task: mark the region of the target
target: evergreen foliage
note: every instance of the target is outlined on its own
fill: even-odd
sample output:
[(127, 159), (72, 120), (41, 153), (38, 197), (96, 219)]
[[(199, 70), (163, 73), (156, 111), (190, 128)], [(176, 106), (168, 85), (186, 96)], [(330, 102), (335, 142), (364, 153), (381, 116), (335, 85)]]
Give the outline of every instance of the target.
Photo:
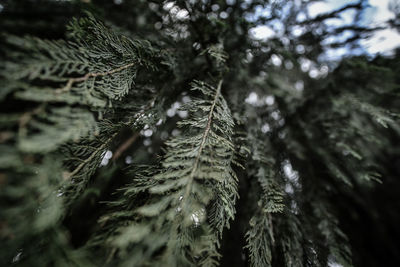
[[(391, 211), (382, 211), (382, 204), (388, 204), (385, 194), (396, 200), (399, 170), (394, 166), (400, 157), (397, 141), (399, 137), (399, 53), (391, 57), (350, 56), (334, 62), (322, 58), (330, 49), (359, 47), (359, 41), (380, 28), (361, 27), (358, 23), (365, 6), (363, 1), (351, 3), (329, 13), (310, 18), (307, 13), (308, 1), (67, 1), (40, 0), (16, 2), (0, 1), (0, 199), (0, 266), (334, 266), (393, 266), (400, 261), (394, 241), (400, 234), (394, 227), (400, 218)], [(285, 30), (267, 40), (258, 39), (251, 34), (256, 25), (273, 27), (279, 21)], [(388, 248), (375, 253), (361, 245), (368, 229), (357, 229), (361, 223), (375, 227), (368, 242), (377, 239)], [(350, 9), (358, 14), (350, 25), (341, 27), (329, 26), (324, 21), (336, 18)], [(343, 41), (337, 36), (348, 31), (353, 36)], [(329, 35), (340, 40), (331, 43), (323, 42)], [(301, 34), (294, 34), (295, 27), (302, 27)], [(20, 10), (25, 3), (32, 10)], [(307, 69), (318, 70), (316, 77)], [(388, 25), (397, 26), (395, 18)], [(46, 23), (46, 16), (53, 24)]]
[[(219, 245), (218, 239), (225, 227), (229, 226), (229, 220), (234, 217), (235, 210), (234, 206), (237, 195), (237, 179), (231, 165), (234, 157), (234, 146), (232, 142), (233, 128), (234, 124), (226, 102), (221, 95), (222, 79), (215, 88), (203, 82), (193, 82), (192, 90), (200, 90), (205, 98), (192, 100), (186, 106), (190, 113), (189, 119), (178, 122), (180, 126), (186, 128), (185, 133), (166, 142), (167, 150), (158, 170), (134, 179), (130, 185), (123, 189), (122, 193), (126, 198), (116, 202), (111, 202), (112, 213), (105, 216), (115, 223), (120, 223), (121, 218), (128, 221), (122, 224), (121, 229), (112, 227), (111, 231), (116, 232), (116, 236), (111, 238), (112, 232), (105, 235), (111, 240), (111, 246), (118, 249), (128, 265), (133, 262), (138, 265), (167, 266), (184, 266), (192, 264), (208, 266), (216, 265), (219, 255), (216, 249)], [(148, 193), (147, 200), (142, 200), (144, 193)], [(137, 202), (144, 203), (131, 211), (132, 207), (138, 206)], [(108, 224), (110, 220), (104, 219), (104, 223)], [(97, 240), (105, 240), (99, 236)], [(119, 211), (113, 211), (117, 206)], [(132, 244), (137, 244), (132, 249)]]

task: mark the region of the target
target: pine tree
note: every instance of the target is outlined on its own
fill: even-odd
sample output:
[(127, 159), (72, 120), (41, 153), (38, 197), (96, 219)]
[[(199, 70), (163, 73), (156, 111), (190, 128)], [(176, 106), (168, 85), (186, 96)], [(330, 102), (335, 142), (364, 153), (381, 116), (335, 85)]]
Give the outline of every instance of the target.
[[(351, 3), (331, 12), (313, 17), (308, 16), (307, 9), (314, 1), (94, 1), (0, 1), (0, 111), (0, 266), (366, 266), (394, 266), (400, 262), (397, 254), (398, 193), (399, 133), (399, 53), (386, 57), (360, 54), (360, 41), (380, 29), (359, 25), (366, 6), (365, 1)], [(352, 24), (336, 27), (326, 23), (350, 11), (356, 13)], [(261, 25), (275, 29), (275, 35), (265, 41), (254, 36), (255, 27)], [(337, 48), (347, 48), (349, 55), (338, 60), (327, 59), (323, 56)], [(398, 27), (394, 18), (386, 26)]]

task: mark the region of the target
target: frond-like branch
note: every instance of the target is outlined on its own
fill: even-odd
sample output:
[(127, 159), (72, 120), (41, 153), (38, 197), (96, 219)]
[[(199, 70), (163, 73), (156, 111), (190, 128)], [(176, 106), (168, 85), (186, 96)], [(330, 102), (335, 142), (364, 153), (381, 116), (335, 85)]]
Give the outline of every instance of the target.
[[(148, 202), (134, 210), (137, 218), (129, 226), (130, 231), (144, 231), (148, 234), (127, 240), (119, 248), (123, 250), (128, 248), (128, 244), (135, 244), (129, 263), (139, 265), (145, 262), (150, 262), (151, 256), (157, 251), (163, 251), (161, 256), (154, 264), (164, 266), (212, 265), (216, 265), (220, 255), (217, 251), (219, 235), (233, 217), (235, 212), (234, 205), (237, 195), (237, 179), (231, 167), (234, 154), (232, 138), (234, 124), (227, 104), (221, 94), (222, 80), (217, 87), (213, 87), (203, 82), (193, 82), (192, 90), (199, 90), (205, 95), (205, 99), (198, 99), (188, 103), (183, 107), (191, 112), (192, 117), (179, 123), (181, 127), (185, 126), (185, 133), (167, 142), (167, 151), (160, 168), (153, 177), (148, 177), (156, 183), (144, 190), (150, 194)], [(128, 195), (132, 197), (143, 190), (132, 189), (142, 185), (134, 183), (125, 189)], [(118, 232), (125, 233), (125, 226)], [(159, 240), (156, 245), (153, 240)], [(117, 235), (118, 240), (123, 236)]]

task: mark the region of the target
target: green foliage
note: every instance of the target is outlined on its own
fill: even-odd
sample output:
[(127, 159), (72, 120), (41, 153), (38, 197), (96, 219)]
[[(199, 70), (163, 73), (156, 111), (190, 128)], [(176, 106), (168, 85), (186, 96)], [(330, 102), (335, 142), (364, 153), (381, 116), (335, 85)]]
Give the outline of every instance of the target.
[[(120, 250), (120, 255), (128, 266), (150, 265), (155, 266), (184, 266), (194, 264), (204, 266), (216, 265), (220, 256), (216, 250), (218, 246), (218, 240), (224, 228), (229, 226), (229, 220), (234, 218), (235, 209), (234, 207), (237, 196), (237, 180), (236, 175), (231, 166), (234, 155), (234, 146), (232, 142), (232, 137), (234, 124), (227, 104), (221, 94), (222, 80), (216, 88), (203, 82), (195, 81), (192, 85), (192, 90), (199, 90), (205, 98), (196, 99), (186, 104), (182, 109), (189, 111), (189, 118), (179, 122), (179, 126), (185, 129), (184, 134), (167, 141), (167, 150), (158, 170), (153, 173), (139, 177), (135, 173), (133, 183), (124, 189), (123, 194), (127, 197), (121, 202), (117, 202), (122, 211), (117, 216), (129, 217), (129, 224), (116, 229), (114, 238), (108, 237), (110, 245)], [(138, 194), (148, 193), (147, 200), (131, 212), (125, 208), (132, 206), (140, 198)], [(113, 212), (106, 218), (115, 217)], [(112, 207), (117, 204), (111, 203)]]
[[(22, 263), (28, 261), (30, 266), (65, 266), (89, 264), (83, 257), (83, 253), (75, 252), (68, 243), (67, 233), (60, 226), (61, 221), (69, 211), (69, 208), (87, 187), (90, 178), (99, 167), (103, 155), (121, 129), (142, 127), (143, 123), (155, 123), (151, 115), (157, 109), (145, 89), (141, 93), (142, 99), (134, 103), (125, 100), (120, 104), (112, 102), (122, 100), (135, 86), (134, 80), (139, 68), (154, 69), (152, 62), (155, 52), (148, 42), (133, 41), (125, 37), (116, 35), (90, 16), (73, 22), (69, 28), (71, 32), (70, 41), (51, 41), (28, 37), (7, 36), (7, 49), (10, 49), (11, 56), (2, 67), (1, 76), (6, 78), (4, 98), (13, 99), (7, 101), (30, 101), (21, 113), (1, 114), (1, 128), (5, 135), (5, 139), (1, 141), (1, 153), (2, 185), (5, 189), (0, 194), (2, 201), (2, 236), (9, 244), (9, 250), (1, 252), (1, 262), (10, 262), (15, 256), (15, 251), (21, 251), (17, 259)], [(121, 109), (127, 114), (133, 114), (131, 119), (115, 122)], [(50, 257), (40, 252), (48, 250), (50, 246), (59, 246)], [(42, 244), (38, 247), (28, 248), (24, 245), (28, 237), (31, 242)], [(32, 255), (39, 252), (43, 256), (32, 259)], [(30, 221), (31, 229), (26, 229), (26, 221)], [(6, 130), (11, 128), (18, 129), (13, 133)], [(102, 46), (97, 46), (95, 42), (101, 42)], [(46, 82), (51, 86), (42, 86)], [(112, 112), (108, 109), (114, 105)], [(138, 116), (142, 120), (137, 123)]]
[[(351, 4), (332, 12), (299, 22), (298, 17), (306, 12), (310, 1), (171, 1), (167, 2), (153, 1), (69, 1), (60, 5), (71, 8), (65, 14), (76, 17), (66, 26), (64, 16), (52, 14), (59, 24), (49, 26), (44, 15), (55, 2), (42, 0), (32, 12), (36, 22), (30, 27), (25, 11), (18, 11), (21, 4), (6, 3), (4, 16), (0, 8), (0, 21), (5, 25), (0, 37), (0, 239), (5, 248), (0, 251), (0, 263), (6, 265), (41, 266), (326, 266), (337, 264), (345, 266), (364, 266), (373, 258), (357, 242), (361, 232), (352, 225), (372, 225), (378, 236), (386, 231), (378, 216), (397, 217), (389, 212), (385, 215), (380, 197), (369, 201), (376, 191), (384, 196), (391, 186), (384, 186), (387, 182), (396, 184), (396, 170), (393, 166), (399, 150), (395, 143), (399, 136), (399, 55), (389, 58), (350, 57), (337, 62), (323, 61), (324, 52), (334, 47), (357, 46), (356, 39), (328, 44), (321, 41), (348, 31), (361, 37), (375, 30), (357, 26), (356, 21), (346, 28), (327, 28), (324, 22), (350, 9), (361, 13), (362, 4)], [(280, 20), (285, 30), (267, 40), (257, 39), (251, 34), (256, 25), (272, 27)], [(83, 6), (108, 23), (103, 23), (88, 12), (79, 13)], [(305, 70), (303, 63), (319, 73), (316, 78)], [(390, 266), (390, 261), (381, 255), (379, 264)], [(18, 17), (19, 24), (13, 27), (9, 20)], [(300, 35), (292, 33), (297, 26), (303, 30)], [(56, 29), (57, 35), (41, 30)], [(385, 251), (392, 251), (398, 252), (388, 244)]]
[[(33, 38), (22, 38), (11, 36), (6, 39), (12, 44), (22, 49), (24, 53), (16, 53), (13, 57), (22, 59), (16, 63), (8, 62), (4, 71), (11, 74), (6, 77), (18, 80), (25, 78), (31, 80), (50, 81), (55, 82), (58, 88), (39, 87), (33, 88), (21, 85), (25, 89), (15, 95), (19, 98), (33, 100), (41, 102), (65, 102), (69, 104), (80, 104), (95, 107), (105, 107), (112, 104), (112, 100), (121, 100), (134, 86), (134, 80), (140, 68), (154, 69), (155, 51), (148, 42), (136, 40), (134, 41), (124, 36), (119, 36), (89, 15), (88, 17), (73, 21), (68, 28), (70, 32), (69, 41), (52, 41)], [(31, 53), (33, 57), (25, 57), (26, 53)]]
[(261, 129), (254, 129), (252, 126), (249, 130), (248, 141), (251, 145), (252, 157), (246, 168), (255, 170), (253, 174), (257, 181), (254, 192), (259, 193), (253, 198), (257, 203), (254, 213), (249, 222), (249, 228), (246, 233), (247, 248), (249, 252), (250, 262), (251, 266), (272, 266), (272, 251), (275, 244), (272, 219), (273, 214), (283, 212), (285, 208), (283, 191), (281, 187), (282, 181), (282, 177), (276, 172), (274, 167), (275, 161), (273, 157), (265, 152), (271, 149), (269, 142), (266, 144), (259, 139), (262, 137)]

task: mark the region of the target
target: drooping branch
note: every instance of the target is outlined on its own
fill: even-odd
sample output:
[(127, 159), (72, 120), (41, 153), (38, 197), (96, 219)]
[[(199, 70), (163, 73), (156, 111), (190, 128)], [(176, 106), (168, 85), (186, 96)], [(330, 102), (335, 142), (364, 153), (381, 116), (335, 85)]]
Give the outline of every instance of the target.
[(121, 71), (131, 67), (135, 65), (135, 63), (130, 63), (120, 67), (104, 72), (96, 72), (88, 73), (81, 77), (74, 78), (70, 78), (67, 82), (67, 84), (63, 87), (55, 90), (55, 93), (58, 94), (69, 91), (74, 83), (81, 82), (85, 81), (92, 77), (98, 77), (110, 75)]
[(192, 170), (190, 174), (188, 183), (187, 183), (184, 195), (182, 200), (186, 200), (190, 193), (195, 175), (199, 164), (203, 148), (204, 148), (206, 140), (211, 129), (211, 126), (214, 109), (218, 99), (219, 98), (222, 84), (222, 80), (220, 80), (220, 81), (217, 88), (216, 93), (209, 111), (206, 128), (205, 128), (199, 148)]

